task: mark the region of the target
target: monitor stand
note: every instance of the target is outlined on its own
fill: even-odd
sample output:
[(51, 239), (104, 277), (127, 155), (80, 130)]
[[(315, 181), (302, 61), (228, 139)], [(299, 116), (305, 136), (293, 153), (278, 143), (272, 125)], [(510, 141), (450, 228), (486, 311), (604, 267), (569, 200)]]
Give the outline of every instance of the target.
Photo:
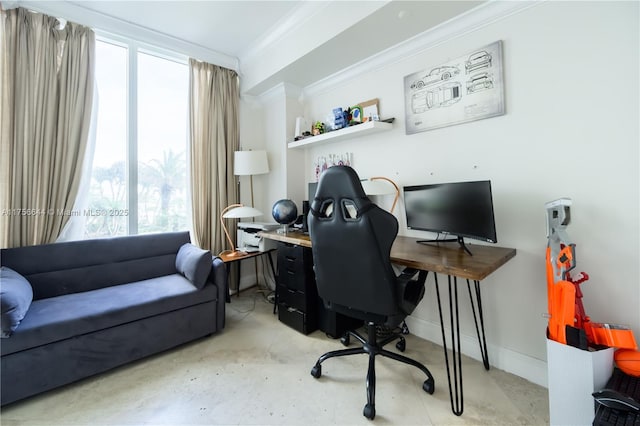
[(447, 242), (458, 242), (458, 243), (470, 256), (474, 256), (473, 255), (466, 245), (464, 241), (463, 237), (456, 237), (458, 238), (442, 239), (420, 240), (416, 241), (417, 243), (422, 244), (434, 243)]

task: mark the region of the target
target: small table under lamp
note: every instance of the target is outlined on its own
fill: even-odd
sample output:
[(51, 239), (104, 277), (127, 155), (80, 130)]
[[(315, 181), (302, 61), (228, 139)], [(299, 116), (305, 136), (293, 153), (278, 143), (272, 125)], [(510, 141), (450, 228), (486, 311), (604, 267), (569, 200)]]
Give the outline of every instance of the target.
[[(245, 206), (241, 204), (232, 204), (224, 209), (221, 213), (220, 220), (225, 234), (231, 250), (225, 250), (220, 253), (219, 256), (225, 264), (227, 269), (227, 276), (229, 276), (231, 263), (257, 257), (266, 254), (270, 264), (274, 278), (276, 273), (270, 254), (274, 249), (260, 252), (246, 253), (238, 250), (235, 246), (228, 232), (224, 219), (234, 219), (251, 218), (262, 215), (262, 212), (252, 207)], [(240, 268), (238, 268), (236, 290), (238, 297), (240, 292)], [(227, 293), (227, 301), (230, 301), (230, 295)]]

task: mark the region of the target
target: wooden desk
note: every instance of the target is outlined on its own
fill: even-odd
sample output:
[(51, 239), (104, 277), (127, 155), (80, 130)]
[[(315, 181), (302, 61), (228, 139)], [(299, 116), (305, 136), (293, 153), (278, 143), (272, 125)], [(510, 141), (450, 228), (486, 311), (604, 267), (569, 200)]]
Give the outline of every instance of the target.
[[(390, 257), (393, 263), (403, 266), (433, 272), (440, 320), (444, 352), (447, 370), (451, 406), (453, 413), (459, 416), (463, 411), (463, 390), (462, 367), (460, 346), (459, 308), (457, 278), (466, 279), (468, 292), (483, 363), (486, 370), (490, 370), (485, 334), (480, 285), (481, 281), (516, 255), (516, 249), (492, 246), (478, 245), (469, 246), (473, 256), (469, 256), (457, 243), (436, 243), (420, 244), (416, 242), (421, 239), (402, 236), (397, 236), (392, 247)], [(446, 274), (448, 282), (452, 361), (450, 364), (437, 273)], [(312, 247), (309, 235), (297, 232), (281, 233), (272, 231), (260, 233), (264, 238), (307, 247)], [(471, 285), (472, 280), (474, 284), (473, 292)], [(453, 387), (451, 371), (453, 370)]]
[[(471, 246), (473, 255), (472, 257), (459, 248), (458, 243), (441, 243), (417, 244), (418, 238), (397, 236), (391, 250), (391, 261), (402, 266), (454, 276), (461, 278), (481, 281), (517, 254), (515, 249), (491, 246), (475, 245)], [(312, 247), (309, 235), (298, 232), (278, 233), (274, 231), (260, 233), (263, 237), (282, 242), (308, 247)]]

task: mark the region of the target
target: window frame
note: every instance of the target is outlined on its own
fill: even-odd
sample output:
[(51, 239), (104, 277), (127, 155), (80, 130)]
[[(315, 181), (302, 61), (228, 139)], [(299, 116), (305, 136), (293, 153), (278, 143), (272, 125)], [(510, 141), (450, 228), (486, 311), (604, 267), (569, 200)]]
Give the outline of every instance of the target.
[[(160, 47), (138, 41), (100, 30), (95, 30), (96, 42), (108, 43), (127, 49), (127, 61), (126, 80), (127, 86), (125, 90), (127, 100), (126, 105), (126, 148), (125, 166), (126, 196), (128, 206), (127, 227), (126, 235), (135, 235), (139, 233), (138, 220), (138, 173), (139, 169), (138, 156), (138, 52), (189, 66), (189, 56)], [(185, 149), (187, 156), (186, 160), (187, 176), (187, 190), (189, 193), (191, 185), (188, 156), (190, 151), (188, 140)], [(191, 218), (187, 217), (190, 225)]]

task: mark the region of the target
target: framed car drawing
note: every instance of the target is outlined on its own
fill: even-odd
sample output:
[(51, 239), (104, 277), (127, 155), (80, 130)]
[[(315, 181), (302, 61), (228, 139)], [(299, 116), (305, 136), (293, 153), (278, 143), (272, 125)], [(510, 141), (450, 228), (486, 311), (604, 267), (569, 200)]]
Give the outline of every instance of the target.
[(489, 45), (479, 48), (446, 63), (431, 67), (404, 77), (405, 107), (405, 123), (406, 133), (410, 134), (505, 114), (504, 99), (504, 86), (502, 68), (502, 41), (497, 41)]

